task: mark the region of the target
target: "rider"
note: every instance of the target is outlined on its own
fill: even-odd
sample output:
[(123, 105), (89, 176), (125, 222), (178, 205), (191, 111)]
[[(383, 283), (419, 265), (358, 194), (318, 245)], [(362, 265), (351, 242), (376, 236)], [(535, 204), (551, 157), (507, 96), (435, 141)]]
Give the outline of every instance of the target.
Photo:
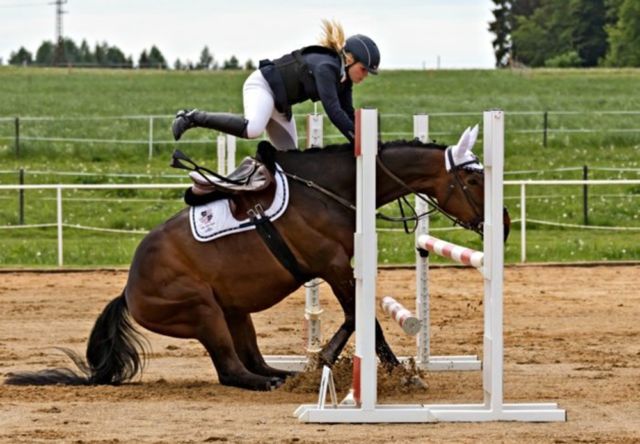
[(324, 34), (319, 46), (308, 46), (274, 60), (262, 60), (258, 69), (249, 76), (243, 86), (244, 116), (227, 113), (213, 113), (196, 110), (180, 110), (171, 126), (175, 140), (179, 140), (183, 133), (193, 127), (202, 127), (217, 130), (243, 138), (258, 138), (265, 130), (273, 145), (280, 150), (297, 149), (297, 132), (291, 109), (292, 105), (308, 100), (321, 101), (327, 115), (332, 122), (351, 143), (354, 138), (354, 111), (352, 103), (352, 85), (362, 82), (369, 73), (377, 75), (380, 53), (374, 41), (366, 36), (358, 34), (345, 39), (343, 29), (338, 23), (323, 20)]

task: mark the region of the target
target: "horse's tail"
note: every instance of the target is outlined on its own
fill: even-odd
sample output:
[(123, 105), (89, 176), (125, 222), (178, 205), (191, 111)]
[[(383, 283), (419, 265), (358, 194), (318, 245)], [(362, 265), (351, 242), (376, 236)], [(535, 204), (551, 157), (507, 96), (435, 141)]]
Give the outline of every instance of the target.
[(142, 371), (145, 363), (147, 340), (136, 331), (128, 316), (128, 311), (124, 291), (120, 296), (111, 301), (104, 309), (96, 321), (87, 344), (86, 361), (73, 350), (57, 347), (74, 361), (80, 372), (67, 368), (49, 369), (33, 372), (12, 373), (5, 379), (5, 384), (22, 385), (48, 385), (55, 384), (78, 385), (117, 385), (133, 378), (137, 373)]

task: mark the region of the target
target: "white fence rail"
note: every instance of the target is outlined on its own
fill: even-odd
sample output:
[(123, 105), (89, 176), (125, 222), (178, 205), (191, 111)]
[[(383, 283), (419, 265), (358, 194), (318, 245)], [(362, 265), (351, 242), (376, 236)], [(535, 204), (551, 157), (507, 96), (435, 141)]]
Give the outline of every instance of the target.
[[(133, 189), (183, 189), (189, 185), (183, 184), (43, 184), (41, 185), (0, 185), (0, 191), (5, 190), (56, 190), (56, 216), (57, 238), (58, 260), (58, 266), (62, 267), (64, 263), (63, 228), (75, 226), (63, 224), (63, 207), (62, 190), (78, 190)], [(21, 226), (17, 226), (5, 226), (0, 228), (4, 229), (17, 228), (33, 228), (29, 225)], [(131, 232), (122, 230), (118, 232)], [(88, 227), (76, 227), (87, 229)], [(107, 230), (113, 232), (117, 230)]]
[[(169, 137), (170, 133), (169, 124), (174, 115), (126, 115), (118, 116), (54, 117), (49, 116), (33, 117), (29, 116), (9, 117), (0, 117), (0, 123), (13, 126), (13, 135), (0, 136), (0, 140), (14, 140), (15, 150), (19, 154), (21, 141), (39, 142), (100, 143), (114, 145), (146, 145), (148, 149), (148, 157), (153, 158), (154, 144), (170, 144), (175, 142)], [(142, 137), (134, 139), (75, 137), (61, 137), (57, 135), (24, 135), (23, 123), (34, 122), (50, 122), (63, 121), (78, 122), (89, 121), (94, 122), (115, 120), (146, 121), (146, 134)], [(614, 133), (625, 134), (640, 134), (640, 129), (632, 119), (631, 127), (608, 127), (594, 128), (591, 124), (587, 127), (569, 127), (563, 124), (550, 125), (550, 117), (575, 116), (640, 116), (640, 110), (576, 111), (546, 110), (548, 111), (508, 111), (509, 116), (533, 117), (540, 116), (539, 124), (519, 128), (512, 125), (509, 129), (509, 134), (541, 134), (543, 145), (547, 146), (548, 134), (578, 134), (597, 133), (610, 134)], [(481, 117), (481, 113), (473, 112), (444, 112), (429, 114), (433, 118), (442, 117), (446, 118), (476, 116)], [(403, 132), (381, 132), (384, 137), (406, 137), (412, 135), (412, 131), (408, 130)], [(215, 144), (215, 138), (188, 140), (194, 144)], [(406, 118), (407, 114), (396, 114), (390, 113), (379, 115), (384, 119)], [(451, 131), (430, 132), (430, 136), (437, 136), (457, 134), (457, 130)], [(343, 138), (341, 134), (325, 135), (326, 139)], [(163, 130), (158, 132), (158, 122), (162, 122)]]
[[(504, 181), (504, 186), (515, 185), (520, 187), (520, 210), (521, 238), (521, 262), (526, 262), (526, 253), (527, 249), (526, 234), (527, 221), (526, 214), (526, 186), (551, 186), (555, 185), (568, 186), (611, 185), (640, 185), (640, 180), (622, 180), (534, 180), (514, 181), (510, 180)], [(628, 227), (627, 229), (634, 228), (640, 231), (640, 227)], [(618, 229), (627, 227), (615, 227)], [(538, 223), (541, 221), (535, 221)], [(589, 228), (594, 229), (594, 227)]]
[[(63, 228), (86, 229), (118, 233), (145, 233), (145, 231), (120, 230), (104, 229), (63, 223), (63, 190), (102, 190), (125, 189), (183, 189), (189, 185), (184, 183), (170, 184), (44, 184), (14, 185), (0, 185), (0, 191), (21, 190), (56, 190), (56, 222), (51, 224), (25, 225), (14, 225), (0, 226), (0, 231), (15, 229), (57, 227), (58, 257), (58, 266), (63, 266), (64, 262)], [(526, 202), (527, 198), (526, 187), (531, 186), (574, 186), (597, 185), (640, 185), (640, 179), (636, 180), (510, 180), (504, 181), (504, 186), (520, 186), (520, 192), (521, 253), (520, 260), (526, 263), (527, 241), (526, 236), (527, 218)], [(529, 221), (538, 224), (555, 225), (576, 228), (627, 231), (640, 231), (640, 227), (600, 227), (554, 223), (546, 221), (529, 219)]]

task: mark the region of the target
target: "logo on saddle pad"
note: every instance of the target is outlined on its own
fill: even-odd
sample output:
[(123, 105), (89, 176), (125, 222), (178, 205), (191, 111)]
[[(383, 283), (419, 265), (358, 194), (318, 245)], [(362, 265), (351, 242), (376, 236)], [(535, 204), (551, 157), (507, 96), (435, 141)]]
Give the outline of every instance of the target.
[(201, 211), (199, 216), (198, 223), (206, 225), (208, 224), (215, 225), (215, 221), (213, 219), (214, 217), (212, 209), (205, 206), (203, 210)]
[[(207, 242), (228, 235), (255, 229), (254, 225), (250, 219), (238, 220), (233, 217), (229, 204), (229, 200), (225, 199), (216, 201), (199, 206), (191, 207), (189, 217), (191, 230), (195, 239), (201, 242)], [(280, 217), (285, 211), (288, 205), (289, 196), (288, 183), (280, 167), (276, 164), (276, 171), (275, 175), (276, 183), (276, 192), (272, 203), (269, 208), (264, 211), (265, 216), (273, 221)]]

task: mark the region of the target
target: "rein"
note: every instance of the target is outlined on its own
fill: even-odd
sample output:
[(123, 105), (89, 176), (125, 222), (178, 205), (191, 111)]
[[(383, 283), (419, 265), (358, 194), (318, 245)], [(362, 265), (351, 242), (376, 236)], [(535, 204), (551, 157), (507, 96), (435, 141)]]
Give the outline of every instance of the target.
[[(447, 213), (437, 201), (430, 196), (421, 194), (407, 184), (390, 170), (382, 161), (378, 155), (376, 159), (377, 164), (385, 174), (409, 192), (414, 194), (423, 201), (431, 205), (442, 214), (449, 219), (455, 224), (475, 232), (482, 236), (483, 232), (481, 222), (476, 224), (471, 223), (467, 223), (456, 218)], [(447, 202), (457, 184), (463, 191), (467, 201), (473, 209), (476, 215), (478, 220), (482, 220), (481, 215), (478, 211), (479, 207), (462, 182), (459, 176), (459, 170), (468, 164), (467, 163), (451, 167), (456, 184), (450, 186), (450, 191), (443, 205)], [(433, 210), (417, 216), (413, 210), (414, 216), (402, 219), (418, 221), (421, 218), (433, 212)], [(450, 150), (447, 150), (447, 154), (450, 154)]]
[(356, 211), (356, 206), (348, 200), (329, 190), (317, 184), (311, 180), (305, 179), (298, 176), (294, 174), (284, 171), (284, 174), (288, 177), (305, 185), (310, 188), (319, 192), (331, 198), (345, 207), (351, 210)]
[[(412, 221), (417, 222), (421, 219), (437, 210), (454, 223), (462, 227), (475, 232), (482, 236), (483, 232), (481, 222), (476, 224), (464, 222), (448, 214), (436, 200), (430, 196), (422, 194), (408, 185), (388, 168), (382, 161), (380, 156), (376, 156), (376, 161), (381, 170), (389, 177), (410, 193), (415, 194), (418, 198), (431, 205), (433, 209), (418, 215), (412, 205), (403, 196), (402, 200), (411, 208), (412, 216), (404, 216), (404, 212), (400, 198), (398, 200), (400, 209), (402, 216), (398, 217), (387, 216), (377, 210), (376, 217), (385, 220), (393, 222), (403, 222), (405, 225), (405, 232), (409, 233), (415, 231), (415, 226), (413, 230), (409, 231), (405, 222)], [(348, 200), (310, 180), (306, 179), (285, 171), (284, 174), (288, 177), (305, 185), (310, 188), (323, 194), (329, 197), (343, 206), (353, 211), (357, 211), (355, 205)], [(480, 220), (482, 219), (478, 210), (479, 206), (463, 184), (459, 176), (459, 170), (464, 168), (467, 163), (451, 167), (456, 183), (450, 187), (452, 192), (456, 185), (461, 187), (468, 202)], [(445, 201), (445, 204), (451, 194), (451, 191)], [(447, 154), (450, 154), (448, 149)]]

